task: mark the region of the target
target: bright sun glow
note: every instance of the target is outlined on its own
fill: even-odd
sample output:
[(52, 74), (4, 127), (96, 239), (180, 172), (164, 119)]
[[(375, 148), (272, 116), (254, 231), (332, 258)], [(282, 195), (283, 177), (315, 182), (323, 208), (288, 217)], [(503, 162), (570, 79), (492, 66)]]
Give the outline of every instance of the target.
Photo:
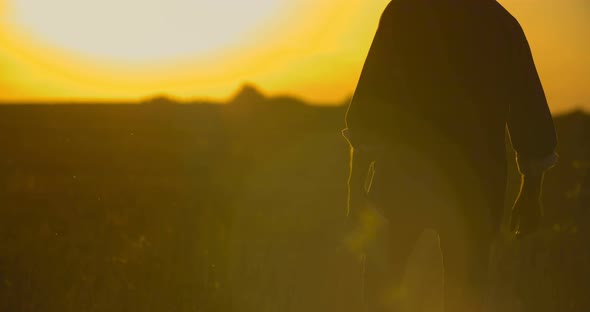
[(54, 0), (50, 1), (28, 0), (15, 0), (11, 2), (12, 21), (15, 25), (51, 45), (69, 52), (88, 57), (127, 62), (147, 62), (171, 60), (189, 56), (208, 54), (222, 48), (238, 44), (252, 32), (257, 30), (278, 13), (287, 0), (221, 0), (211, 1), (177, 0), (158, 1), (154, 0), (103, 0), (99, 1), (81, 0)]
[[(269, 94), (294, 94), (315, 102), (340, 103), (353, 92), (381, 14), (390, 0), (0, 0), (0, 102), (21, 101), (58, 101), (132, 100), (156, 94), (166, 94), (182, 99), (203, 98), (227, 99), (243, 82), (254, 82)], [(519, 21), (525, 30), (552, 109), (561, 110), (583, 105), (590, 111), (590, 40), (588, 0), (551, 0), (499, 0)]]
[(0, 101), (58, 101), (130, 100), (163, 93), (186, 99), (200, 97), (227, 98), (244, 82), (256, 83), (271, 94), (284, 93), (303, 95), (318, 101), (336, 103), (350, 95), (382, 10), (389, 0), (296, 0), (56, 0), (48, 1), (26, 0), (0, 0), (0, 65), (4, 73), (0, 78)]

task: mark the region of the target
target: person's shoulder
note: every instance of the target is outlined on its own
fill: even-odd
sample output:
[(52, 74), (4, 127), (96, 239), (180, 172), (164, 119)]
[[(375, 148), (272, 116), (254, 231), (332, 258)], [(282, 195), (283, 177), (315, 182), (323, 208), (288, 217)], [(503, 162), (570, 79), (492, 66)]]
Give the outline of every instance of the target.
[(387, 5), (384, 11), (384, 14), (396, 14), (400, 12), (401, 11), (409, 9), (414, 6), (418, 3), (414, 0), (391, 0)]
[(389, 2), (385, 8), (384, 13), (387, 12), (389, 12), (396, 9), (394, 8), (397, 6), (399, 6), (400, 2), (406, 1), (404, 0), (391, 0)]
[(521, 26), (517, 19), (503, 6), (497, 1), (491, 1), (491, 5), (492, 5), (494, 10), (497, 17), (501, 22), (506, 30), (513, 34), (518, 35), (522, 33), (523, 31)]
[(387, 5), (384, 10), (381, 16), (381, 23), (389, 21), (397, 20), (398, 22), (404, 17), (408, 17), (415, 3), (413, 0), (391, 0)]

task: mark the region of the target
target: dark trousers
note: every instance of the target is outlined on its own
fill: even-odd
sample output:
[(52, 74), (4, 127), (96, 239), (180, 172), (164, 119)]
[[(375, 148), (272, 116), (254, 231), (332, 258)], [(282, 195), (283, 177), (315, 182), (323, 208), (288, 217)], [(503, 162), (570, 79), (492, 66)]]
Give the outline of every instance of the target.
[(495, 233), (490, 211), (490, 196), (486, 184), (481, 182), (479, 176), (464, 168), (460, 170), (442, 170), (439, 165), (430, 164), (409, 155), (404, 159), (398, 156), (390, 162), (375, 165), (376, 171), (371, 187), (370, 195), (371, 207), (366, 209), (365, 214), (370, 216), (364, 227), (373, 227), (374, 234), (367, 243), (365, 267), (364, 296), (369, 312), (416, 311), (407, 299), (412, 296), (407, 290), (403, 283), (408, 256), (412, 253), (416, 242), (425, 229), (434, 229), (439, 235), (444, 267), (444, 306), (446, 312), (480, 311), (487, 292), (488, 264), (490, 247)]

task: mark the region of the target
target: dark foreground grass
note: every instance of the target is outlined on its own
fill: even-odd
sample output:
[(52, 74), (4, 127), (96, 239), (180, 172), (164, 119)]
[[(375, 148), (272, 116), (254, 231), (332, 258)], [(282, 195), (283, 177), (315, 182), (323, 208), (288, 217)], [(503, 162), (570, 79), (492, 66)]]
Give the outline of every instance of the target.
[[(0, 311), (244, 311), (286, 312), (291, 311), (361, 311), (361, 264), (342, 241), (348, 232), (344, 209), (348, 155), (347, 146), (339, 135), (344, 108), (310, 108), (284, 98), (271, 106), (152, 105), (136, 106), (0, 106)], [(590, 288), (588, 234), (580, 207), (582, 171), (567, 165), (585, 154), (575, 117), (558, 124), (563, 139), (561, 155), (564, 165), (548, 176), (546, 196), (547, 221), (543, 230), (523, 242), (506, 239), (498, 244), (493, 262), (497, 301), (529, 311), (589, 311), (590, 305), (586, 293)]]

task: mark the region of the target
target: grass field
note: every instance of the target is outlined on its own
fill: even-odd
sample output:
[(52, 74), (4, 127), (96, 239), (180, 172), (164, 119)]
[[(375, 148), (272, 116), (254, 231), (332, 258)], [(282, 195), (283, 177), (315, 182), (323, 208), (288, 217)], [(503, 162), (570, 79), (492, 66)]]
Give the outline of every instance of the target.
[[(347, 230), (344, 206), (349, 148), (338, 132), (343, 127), (344, 107), (310, 107), (288, 98), (245, 100), (228, 105), (185, 105), (149, 103), (141, 105), (58, 105), (0, 106), (0, 311), (262, 311), (362, 311), (360, 294), (361, 272), (359, 260), (342, 242)], [(528, 311), (588, 311), (590, 303), (585, 293), (589, 290), (588, 202), (584, 202), (584, 168), (576, 164), (590, 160), (588, 141), (590, 118), (580, 113), (557, 118), (562, 162), (547, 178), (545, 196), (547, 217), (542, 231), (520, 243), (507, 239), (498, 244), (494, 265), (498, 298), (517, 293), (521, 301), (508, 303)], [(517, 179), (513, 165), (508, 195), (513, 199)]]

